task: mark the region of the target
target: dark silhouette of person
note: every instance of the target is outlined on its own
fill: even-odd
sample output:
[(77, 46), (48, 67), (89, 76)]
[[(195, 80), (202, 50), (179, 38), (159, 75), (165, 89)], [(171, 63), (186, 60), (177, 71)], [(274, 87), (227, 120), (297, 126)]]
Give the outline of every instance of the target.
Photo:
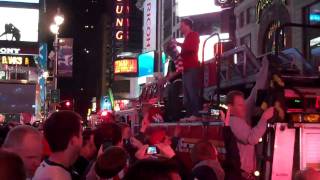
[(4, 35), (11, 34), (12, 34), (12, 38), (11, 40), (12, 42), (14, 38), (15, 40), (16, 41), (20, 41), (21, 36), (20, 31), (20, 30), (11, 23), (7, 24), (5, 24), (5, 32), (0, 35), (0, 37)]

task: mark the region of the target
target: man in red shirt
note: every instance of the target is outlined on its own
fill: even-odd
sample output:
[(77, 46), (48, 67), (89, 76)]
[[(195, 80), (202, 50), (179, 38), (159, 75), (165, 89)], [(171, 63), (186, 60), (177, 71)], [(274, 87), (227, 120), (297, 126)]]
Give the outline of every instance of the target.
[(186, 107), (187, 116), (190, 116), (189, 120), (193, 120), (199, 117), (199, 110), (201, 109), (200, 96), (199, 98), (200, 88), (200, 64), (198, 58), (198, 54), (200, 38), (198, 33), (193, 31), (192, 28), (193, 24), (192, 20), (188, 19), (182, 19), (180, 23), (180, 30), (185, 37), (184, 43), (177, 43), (177, 45), (181, 47), (180, 57), (183, 63), (183, 78), (182, 76), (183, 81), (184, 101), (185, 109)]

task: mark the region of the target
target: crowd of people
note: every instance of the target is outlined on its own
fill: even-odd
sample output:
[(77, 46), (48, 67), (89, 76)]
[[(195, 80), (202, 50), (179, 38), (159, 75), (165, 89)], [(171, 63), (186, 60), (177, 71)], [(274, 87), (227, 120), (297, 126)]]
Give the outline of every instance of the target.
[[(227, 150), (226, 159), (223, 163), (218, 160), (218, 152), (214, 145), (207, 139), (200, 139), (189, 152), (193, 165), (192, 170), (187, 167), (177, 154), (176, 149), (179, 138), (179, 133), (175, 133), (174, 137), (169, 137), (163, 128), (150, 128), (150, 120), (147, 112), (142, 120), (139, 134), (132, 134), (131, 128), (128, 124), (111, 119), (102, 123), (94, 129), (86, 129), (81, 126), (82, 118), (74, 111), (61, 111), (52, 113), (44, 122), (43, 126), (36, 128), (29, 125), (18, 125), (10, 128), (4, 139), (0, 152), (0, 179), (7, 180), (31, 179), (36, 180), (79, 180), (83, 179), (92, 180), (145, 180), (216, 180), (231, 180), (256, 179), (248, 173), (254, 168), (255, 157), (254, 146), (265, 131), (266, 122), (270, 119), (273, 113), (273, 107), (266, 110), (257, 125), (251, 128), (245, 122), (245, 102), (243, 94), (237, 91), (233, 91), (228, 94), (228, 98), (230, 113), (229, 120), (225, 120), (225, 130), (232, 132), (230, 136), (226, 135), (227, 141), (225, 145)], [(299, 172), (296, 176), (296, 180), (314, 180), (320, 177), (319, 172), (311, 169)]]
[(167, 136), (165, 130), (160, 128), (147, 133), (149, 124), (148, 118), (143, 118), (139, 134), (133, 136), (129, 125), (122, 122), (109, 121), (102, 123), (95, 129), (84, 129), (81, 124), (82, 118), (76, 113), (72, 111), (59, 111), (51, 114), (45, 121), (41, 129), (38, 129), (30, 125), (17, 125), (14, 127), (10, 127), (8, 132), (5, 136), (0, 153), (0, 177), (5, 180), (9, 179), (58, 180), (85, 179), (92, 180), (109, 179), (118, 180), (122, 179), (126, 180), (145, 179), (166, 179), (170, 180), (189, 179), (195, 179), (192, 177), (210, 177), (210, 179), (224, 179), (224, 172), (217, 159), (217, 152), (214, 146), (208, 141), (204, 140), (198, 143), (194, 148), (192, 152), (192, 160), (197, 164), (192, 171), (188, 171), (176, 155), (175, 149), (176, 143), (173, 137)]
[[(258, 90), (266, 86), (268, 70), (268, 63), (263, 61), (261, 69), (257, 76), (259, 78), (252, 90), (250, 95), (246, 100), (243, 93), (239, 91), (232, 91), (228, 93), (226, 102), (228, 109), (225, 115), (221, 110), (220, 118), (224, 121), (223, 133), (224, 145), (226, 150), (225, 159), (222, 163), (218, 158), (218, 151), (209, 139), (200, 139), (192, 148), (189, 154), (192, 162), (192, 168), (188, 167), (178, 155), (176, 150), (180, 137), (178, 131), (171, 138), (163, 128), (148, 128), (155, 113), (142, 109), (143, 115), (140, 123), (141, 127), (138, 134), (132, 134), (130, 125), (115, 119), (111, 118), (100, 124), (94, 129), (87, 129), (82, 126), (82, 117), (74, 111), (61, 111), (52, 113), (41, 126), (36, 128), (26, 123), (22, 125), (11, 122), (0, 130), (0, 180), (11, 180), (89, 180), (253, 180), (258, 178), (253, 175), (256, 168), (256, 160), (255, 146), (266, 131), (267, 123), (274, 115), (275, 108), (271, 107), (265, 108), (256, 124), (252, 126), (252, 118)], [(199, 96), (199, 70), (200, 66), (197, 55), (199, 47), (199, 34), (192, 30), (192, 21), (188, 19), (182, 19), (180, 29), (185, 37), (184, 43), (174, 43), (182, 48), (179, 62), (183, 62), (182, 68), (178, 62), (176, 69), (182, 73), (184, 104), (186, 111), (186, 120), (191, 121), (197, 120), (200, 116), (201, 103)], [(313, 169), (308, 169), (298, 172), (295, 176), (295, 180), (320, 180), (320, 173)], [(175, 120), (180, 116), (176, 113), (182, 108), (176, 104), (178, 95), (174, 98), (170, 96), (169, 100), (174, 100), (169, 109), (172, 114), (166, 118)]]

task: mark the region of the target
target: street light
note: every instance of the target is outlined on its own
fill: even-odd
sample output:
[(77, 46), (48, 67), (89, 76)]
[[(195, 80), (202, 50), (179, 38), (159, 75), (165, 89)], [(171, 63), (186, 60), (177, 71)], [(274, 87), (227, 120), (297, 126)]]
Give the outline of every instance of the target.
[(54, 23), (50, 25), (50, 31), (55, 35), (55, 39), (53, 45), (54, 45), (55, 53), (55, 58), (54, 75), (54, 88), (57, 89), (57, 84), (58, 78), (57, 80), (58, 70), (58, 60), (59, 42), (59, 37), (58, 39), (60, 25), (62, 25), (64, 21), (64, 16), (60, 13), (60, 9), (58, 7), (57, 12), (57, 13), (54, 18)]
[(59, 32), (59, 26), (56, 24), (51, 24), (50, 27), (50, 31), (54, 34), (58, 34)]
[(54, 18), (55, 23), (59, 26), (62, 24), (63, 24), (64, 20), (64, 16), (62, 15), (58, 12), (58, 13)]
[[(55, 52), (55, 57), (54, 74), (54, 89), (57, 90), (58, 74), (58, 60), (59, 42), (59, 37), (58, 39), (60, 24), (61, 26), (64, 21), (64, 16), (60, 13), (60, 9), (58, 7), (57, 12), (57, 13), (54, 18), (54, 24), (53, 22), (50, 26), (50, 31), (55, 35), (55, 39), (53, 44)], [(56, 106), (53, 108), (56, 109)]]

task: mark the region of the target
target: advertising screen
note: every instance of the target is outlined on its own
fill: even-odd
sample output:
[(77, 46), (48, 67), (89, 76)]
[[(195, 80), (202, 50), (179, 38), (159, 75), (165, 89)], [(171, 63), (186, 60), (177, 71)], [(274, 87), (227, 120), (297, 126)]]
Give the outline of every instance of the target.
[(39, 3), (39, 0), (0, 0), (0, 2), (13, 2), (28, 3)]
[(137, 59), (121, 59), (119, 60), (115, 60), (114, 65), (114, 73), (117, 74), (135, 73), (137, 73), (138, 70), (137, 65)]
[[(153, 74), (155, 70), (155, 52), (153, 51), (149, 52), (147, 52), (139, 55), (138, 57), (138, 61), (139, 77), (143, 76), (152, 75), (154, 75)], [(164, 67), (166, 59), (166, 55), (163, 53), (162, 52), (162, 57), (161, 62), (162, 60), (161, 72), (165, 71), (164, 70)]]
[(19, 41), (37, 42), (38, 40), (38, 30), (39, 14), (39, 10), (37, 9), (18, 8), (0, 7), (0, 40)]
[(197, 0), (195, 4), (195, 1), (193, 0), (177, 0), (177, 15), (180, 17), (197, 15), (210, 13), (222, 11), (220, 7), (215, 5), (214, 0)]
[(154, 72), (154, 51), (151, 52), (145, 53), (144, 53), (138, 56), (139, 72), (139, 77), (141, 76), (152, 75)]
[[(206, 43), (204, 54), (204, 61), (207, 61), (213, 58), (214, 58), (214, 53), (213, 48), (216, 43), (218, 43), (218, 38), (216, 37), (211, 37)], [(198, 56), (200, 63), (202, 60), (202, 53), (204, 41), (210, 36), (208, 35), (202, 35), (204, 36), (200, 36), (200, 42), (199, 47)], [(225, 40), (229, 39), (229, 33), (220, 33), (220, 38), (221, 40)], [(183, 43), (184, 39), (185, 38), (177, 38), (176, 40), (181, 43)], [(179, 53), (181, 50), (181, 49), (179, 46), (178, 49)]]
[(36, 88), (36, 84), (16, 84), (4, 83), (0, 83), (0, 113), (16, 113), (27, 112), (34, 113)]

